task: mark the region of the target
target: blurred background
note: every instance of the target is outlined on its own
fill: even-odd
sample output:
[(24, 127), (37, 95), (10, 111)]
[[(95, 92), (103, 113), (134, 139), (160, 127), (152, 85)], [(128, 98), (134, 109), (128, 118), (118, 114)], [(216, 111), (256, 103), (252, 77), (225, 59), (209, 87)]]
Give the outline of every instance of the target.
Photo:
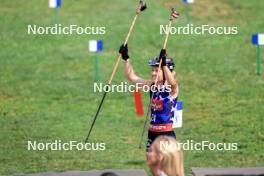
[[(91, 142), (106, 142), (106, 151), (27, 151), (27, 141), (51, 142), (55, 140), (70, 141), (84, 141), (92, 120), (103, 93), (94, 93), (93, 88), (95, 80), (95, 53), (88, 52), (88, 40), (104, 40), (104, 50), (98, 54), (100, 77), (99, 82), (106, 83), (110, 75), (118, 55), (117, 51), (124, 40), (134, 16), (138, 0), (74, 0), (63, 0), (60, 8), (56, 11), (48, 6), (48, 0), (0, 0), (0, 125), (0, 175), (54, 171), (106, 169), (111, 168), (123, 168), (128, 169), (137, 168), (149, 171), (145, 161), (145, 149), (137, 149), (144, 121), (144, 118), (136, 117), (133, 93), (109, 93), (105, 101), (91, 136)], [(233, 143), (238, 143), (238, 151), (184, 151), (185, 173), (191, 173), (191, 167), (255, 167), (264, 165), (263, 143), (264, 139), (263, 129), (264, 77), (256, 79), (257, 55), (257, 47), (251, 44), (251, 34), (264, 32), (263, 14), (264, 2), (257, 0), (197, 0), (189, 6), (191, 21), (195, 26), (206, 24), (213, 26), (238, 26), (238, 35), (171, 35), (168, 42), (167, 53), (174, 58), (180, 89), (180, 100), (184, 102), (183, 127), (176, 130), (178, 140), (184, 142), (188, 140)], [(165, 37), (159, 34), (160, 24), (167, 25), (170, 11), (168, 7), (175, 6), (182, 16), (174, 22), (173, 26), (184, 26), (189, 22), (186, 16), (186, 4), (179, 0), (146, 0), (148, 7), (139, 17), (129, 43), (129, 54), (136, 73), (147, 80), (151, 78), (151, 69), (147, 64), (149, 58), (158, 55)], [(54, 14), (62, 27), (74, 24), (81, 26), (106, 26), (106, 35), (27, 35), (27, 25), (50, 26), (54, 25)], [(126, 80), (121, 63), (113, 81), (115, 85)], [(145, 114), (149, 101), (149, 93), (142, 93)]]

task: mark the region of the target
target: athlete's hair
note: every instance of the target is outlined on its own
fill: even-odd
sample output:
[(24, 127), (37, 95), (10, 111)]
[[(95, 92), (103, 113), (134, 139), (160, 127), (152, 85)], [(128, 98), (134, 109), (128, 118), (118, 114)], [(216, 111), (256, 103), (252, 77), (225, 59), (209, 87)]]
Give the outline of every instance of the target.
[(164, 172), (169, 176), (184, 176), (183, 158), (183, 154), (180, 145), (174, 138), (166, 136), (159, 136), (159, 137), (155, 139), (155, 140), (151, 146), (155, 148), (157, 153), (160, 159), (160, 170)]

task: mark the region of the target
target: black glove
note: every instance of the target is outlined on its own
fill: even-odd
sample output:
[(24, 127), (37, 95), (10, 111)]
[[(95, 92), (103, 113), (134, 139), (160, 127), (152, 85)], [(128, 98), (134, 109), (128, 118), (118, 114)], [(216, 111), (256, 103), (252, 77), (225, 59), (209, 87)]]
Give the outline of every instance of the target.
[(162, 61), (161, 67), (162, 66), (166, 66), (166, 49), (161, 49), (160, 55), (159, 58), (159, 63), (160, 61), (161, 59)]
[(128, 52), (128, 48), (127, 43), (124, 47), (123, 43), (120, 47), (119, 51), (120, 55), (121, 53), (122, 59), (126, 61), (129, 57)]
[(145, 3), (142, 7), (141, 5), (140, 11), (144, 11), (147, 7)]

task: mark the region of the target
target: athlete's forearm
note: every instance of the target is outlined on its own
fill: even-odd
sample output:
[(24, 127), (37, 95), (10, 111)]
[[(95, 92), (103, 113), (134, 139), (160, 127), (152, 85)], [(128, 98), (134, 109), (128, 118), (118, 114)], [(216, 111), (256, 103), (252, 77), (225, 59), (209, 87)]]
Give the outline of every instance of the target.
[(133, 82), (133, 77), (135, 77), (136, 76), (134, 72), (133, 68), (129, 60), (129, 59), (125, 61), (124, 64), (124, 71), (127, 78), (129, 80)]
[(166, 79), (168, 84), (172, 86), (176, 86), (175, 87), (177, 86), (177, 82), (175, 77), (173, 73), (171, 72), (167, 66), (163, 66), (162, 68), (165, 76), (165, 80)]
[(153, 82), (152, 80), (145, 80), (140, 77), (136, 75), (133, 69), (132, 65), (129, 60), (128, 58), (128, 60), (124, 62), (124, 71), (126, 76), (128, 80), (136, 84), (137, 84), (137, 83), (141, 85), (139, 86), (145, 86), (143, 85), (151, 86)]

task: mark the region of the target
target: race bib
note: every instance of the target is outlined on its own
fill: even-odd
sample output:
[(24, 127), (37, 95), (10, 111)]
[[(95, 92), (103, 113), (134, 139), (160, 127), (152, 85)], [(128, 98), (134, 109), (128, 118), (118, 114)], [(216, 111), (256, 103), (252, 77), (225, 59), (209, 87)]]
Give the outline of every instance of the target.
[(183, 107), (183, 103), (182, 101), (178, 101), (175, 108), (177, 109), (174, 111), (173, 126), (173, 128), (178, 128), (182, 127), (182, 119)]

